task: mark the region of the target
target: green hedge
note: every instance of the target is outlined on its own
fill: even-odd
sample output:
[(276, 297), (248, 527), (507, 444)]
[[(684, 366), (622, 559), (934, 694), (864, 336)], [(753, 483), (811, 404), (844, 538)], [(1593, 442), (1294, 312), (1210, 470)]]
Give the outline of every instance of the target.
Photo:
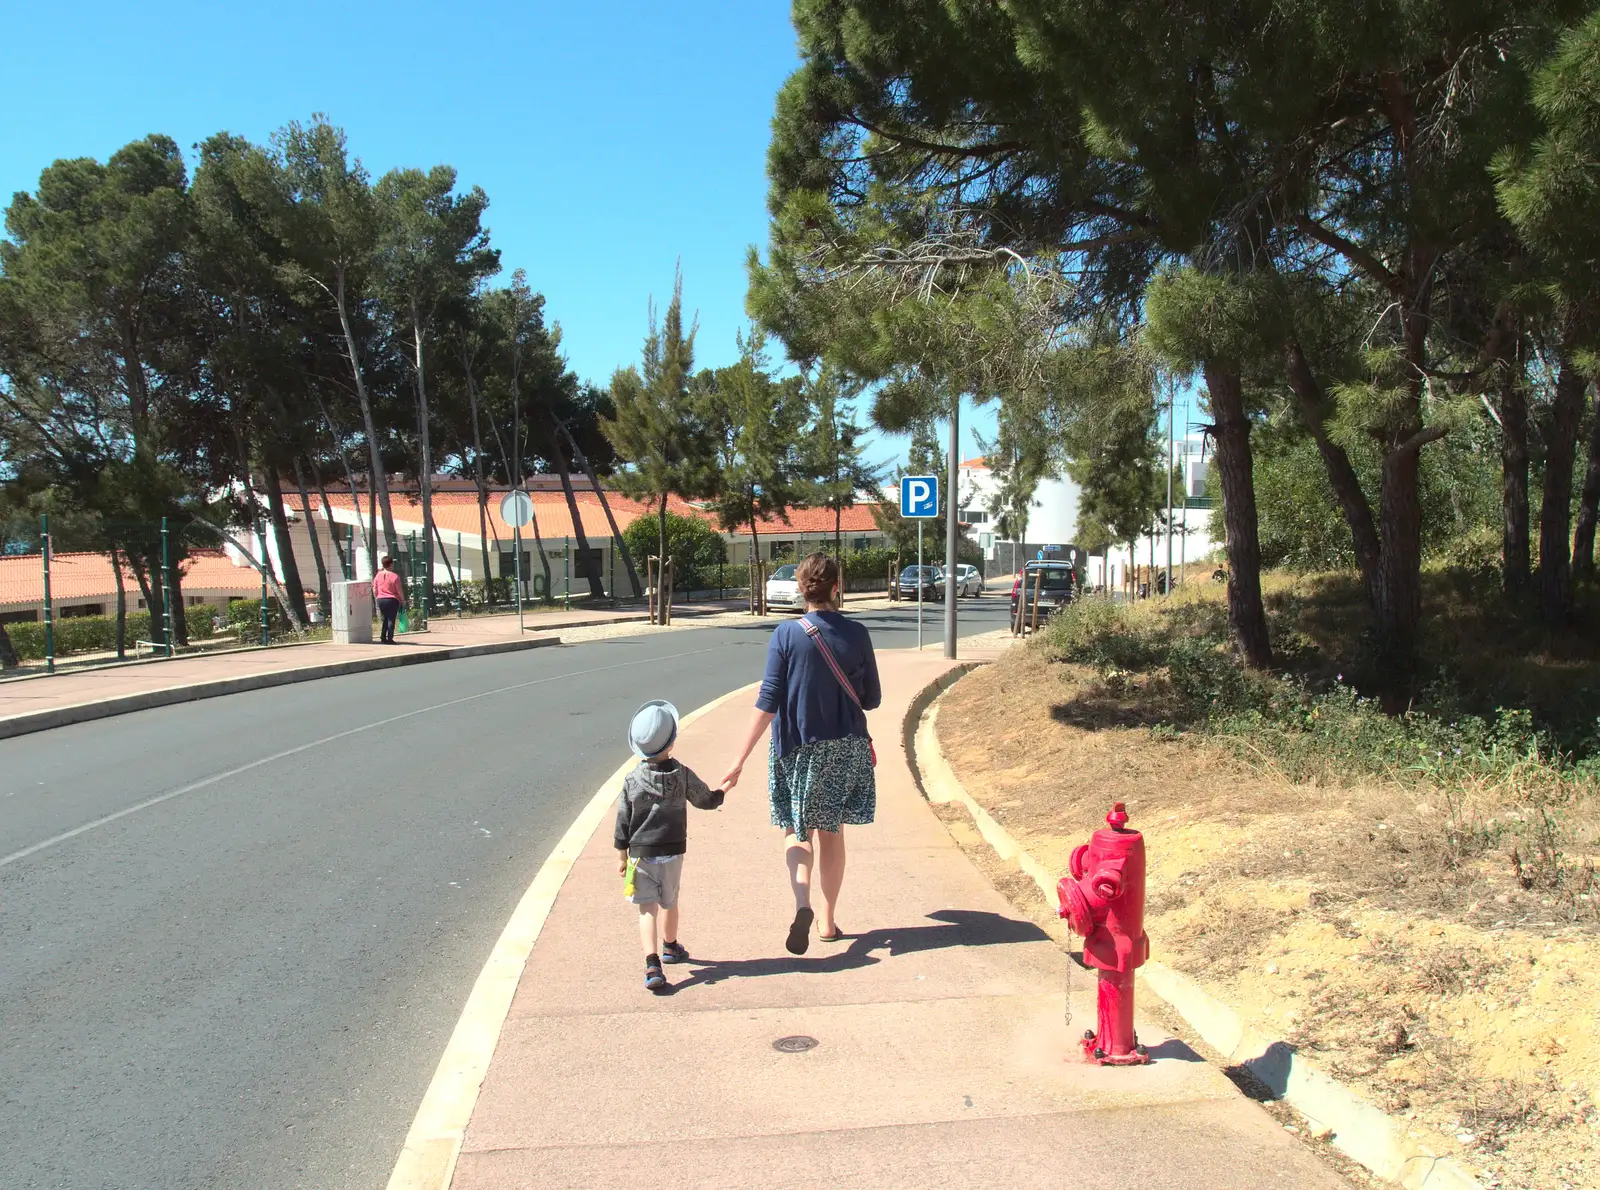
[[(114, 651), (116, 647), (116, 621), (114, 616), (61, 617), (54, 621), (55, 656), (62, 657), (76, 654)], [(41, 622), (7, 624), (7, 632), (21, 660), (42, 660), (45, 656), (45, 625)], [(190, 640), (206, 639), (214, 635), (214, 617), (221, 609), (208, 605), (185, 607), (185, 618)], [(125, 622), (125, 646), (131, 654), (137, 640), (151, 640), (151, 614), (146, 610), (128, 611)]]

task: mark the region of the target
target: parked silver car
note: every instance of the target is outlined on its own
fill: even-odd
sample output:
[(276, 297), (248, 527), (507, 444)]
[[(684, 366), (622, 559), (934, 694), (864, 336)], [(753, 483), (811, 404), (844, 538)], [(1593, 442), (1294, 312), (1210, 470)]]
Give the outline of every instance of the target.
[[(981, 596), (983, 589), (983, 579), (976, 567), (968, 564), (958, 564), (955, 568), (956, 593), (958, 598)], [(942, 599), (947, 572), (942, 570), (936, 585), (937, 596)]]

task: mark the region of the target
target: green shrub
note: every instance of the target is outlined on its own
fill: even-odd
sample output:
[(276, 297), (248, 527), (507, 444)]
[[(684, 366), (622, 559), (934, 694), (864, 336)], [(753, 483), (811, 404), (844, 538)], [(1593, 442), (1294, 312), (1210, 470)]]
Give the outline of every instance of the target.
[[(675, 567), (674, 586), (680, 590), (693, 588), (702, 589), (718, 585), (718, 566), (726, 561), (725, 540), (707, 521), (668, 512), (666, 519), (667, 552)], [(647, 559), (660, 553), (660, 518), (652, 514), (638, 517), (622, 533), (643, 584), (647, 575)], [(730, 568), (724, 571), (732, 582), (742, 584), (743, 570), (735, 576)], [(626, 581), (619, 564), (618, 571), (619, 586)]]
[[(259, 598), (232, 600), (226, 609), (225, 620), (229, 629), (247, 640), (259, 636), (261, 620), (261, 602)], [(268, 598), (268, 621), (269, 631), (274, 634), (289, 631), (289, 624), (281, 607), (274, 599)]]
[[(1160, 704), (1171, 727), (1204, 735), (1249, 762), (1271, 764), (1294, 781), (1380, 778), (1454, 787), (1466, 782), (1511, 784), (1526, 800), (1552, 801), (1575, 782), (1591, 786), (1600, 780), (1600, 724), (1592, 723), (1586, 738), (1560, 740), (1526, 708), (1497, 708), (1489, 715), (1462, 711), (1451, 675), (1441, 674), (1409, 713), (1392, 717), (1337, 674), (1319, 681), (1292, 674), (1257, 674), (1244, 669), (1233, 646), (1220, 600), (1176, 600), (1169, 604), (1129, 604), (1092, 598), (1076, 602), (1053, 617), (1039, 640), (1062, 659), (1095, 669), (1117, 692), (1128, 692), (1127, 674), (1142, 673), (1175, 697)], [(1317, 647), (1287, 622), (1296, 610), (1291, 601), (1282, 601), (1270, 622), (1279, 660), (1312, 656)]]
[(888, 589), (890, 569), (897, 566), (898, 558), (895, 551), (889, 547), (877, 547), (864, 550), (847, 551), (845, 555), (846, 591), (884, 591)]
[[(54, 621), (54, 650), (57, 657), (88, 653), (114, 651), (116, 647), (116, 618), (112, 616), (61, 617)], [(46, 654), (44, 626), (42, 622), (8, 624), (7, 631), (21, 660), (43, 660)], [(214, 631), (214, 616), (220, 609), (207, 605), (185, 607), (185, 619), (190, 641), (210, 638)], [(125, 618), (125, 646), (130, 653), (135, 651), (136, 642), (153, 640), (150, 612), (144, 610), (128, 611)]]
[(1103, 671), (1111, 669), (1136, 672), (1164, 665), (1168, 644), (1165, 633), (1136, 618), (1128, 604), (1100, 598), (1085, 598), (1074, 601), (1050, 618), (1042, 637), (1068, 661), (1092, 666)]

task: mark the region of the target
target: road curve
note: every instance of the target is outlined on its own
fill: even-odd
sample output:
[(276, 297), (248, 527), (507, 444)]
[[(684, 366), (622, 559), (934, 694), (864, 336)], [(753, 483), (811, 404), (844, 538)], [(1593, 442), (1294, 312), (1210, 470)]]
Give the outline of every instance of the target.
[[(381, 1187), (471, 984), (516, 900), (593, 789), (623, 760), (625, 717), (644, 697), (669, 697), (685, 711), (757, 678), (771, 622), (646, 636), (318, 681), (166, 708), (0, 741), (0, 1145), (7, 1188)], [(880, 649), (915, 643), (914, 610), (863, 613)], [(963, 603), (963, 635), (1004, 626), (1003, 599)], [(937, 647), (936, 609), (929, 609), (928, 646)]]

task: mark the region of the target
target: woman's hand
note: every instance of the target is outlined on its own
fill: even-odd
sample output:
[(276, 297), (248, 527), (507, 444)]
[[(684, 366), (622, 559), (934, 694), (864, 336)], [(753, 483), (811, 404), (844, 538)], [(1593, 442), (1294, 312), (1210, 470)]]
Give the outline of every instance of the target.
[(745, 739), (740, 748), (738, 760), (732, 765), (723, 779), (722, 785), (723, 791), (731, 790), (737, 783), (742, 773), (743, 766), (762, 735), (766, 732), (774, 717), (773, 713), (755, 709)]

